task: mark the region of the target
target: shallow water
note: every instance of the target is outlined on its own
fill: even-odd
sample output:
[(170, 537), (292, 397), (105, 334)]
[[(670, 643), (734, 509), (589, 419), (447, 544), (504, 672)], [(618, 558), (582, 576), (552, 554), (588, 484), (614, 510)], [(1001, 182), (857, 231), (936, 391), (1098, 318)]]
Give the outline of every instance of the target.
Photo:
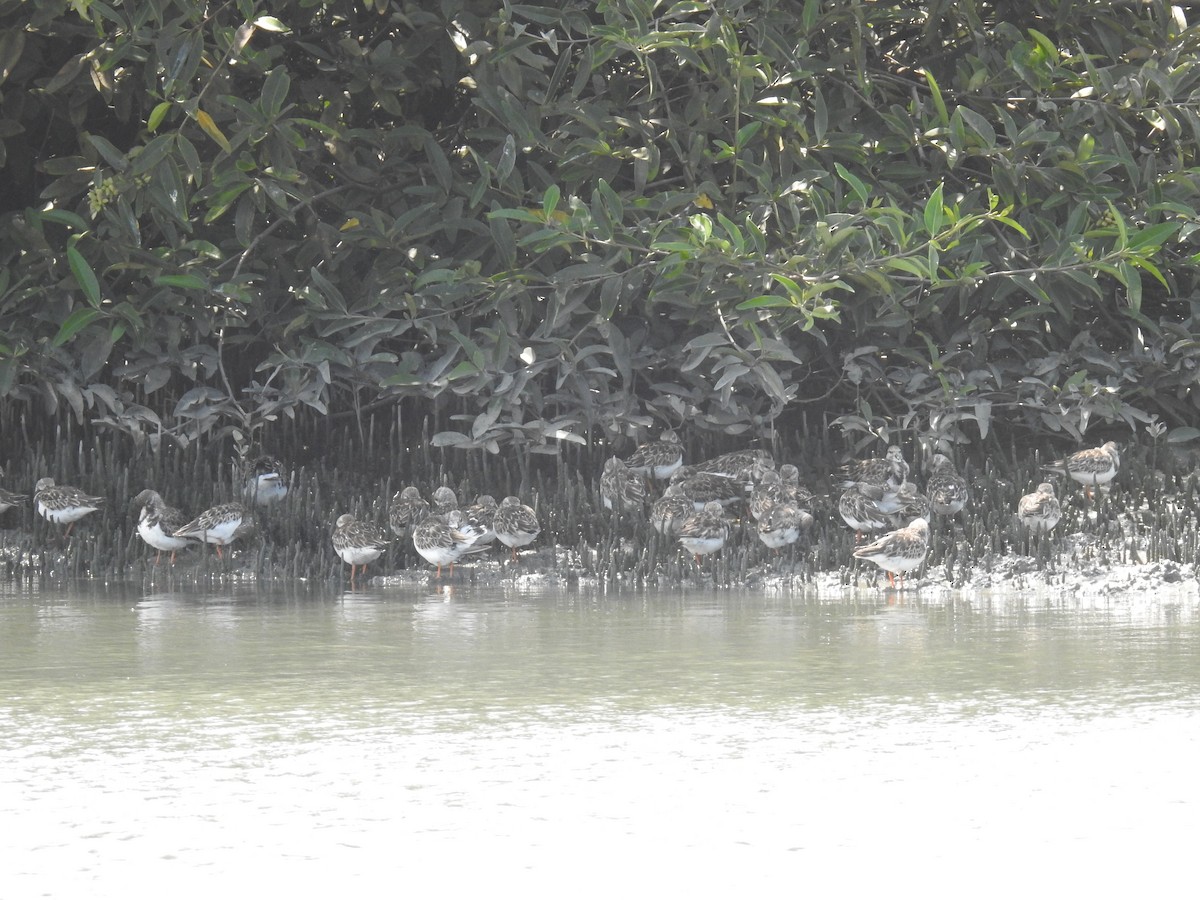
[(1136, 889), (1142, 896), (1185, 876), (1200, 827), (1200, 782), (1194, 775), (1200, 739), (1200, 614), (1193, 604), (1147, 599), (1048, 602), (1012, 597), (928, 603), (915, 596), (850, 593), (824, 599), (801, 591), (612, 593), (508, 584), (484, 588), (408, 586), (350, 593), (329, 586), (148, 593), (125, 586), (74, 585), (69, 591), (0, 583), (0, 805), (15, 827), (0, 837), (2, 896), (148, 896), (260, 883), (301, 895), (433, 883), (439, 895), (511, 885), (534, 895), (781, 893), (920, 885), (922, 891)]

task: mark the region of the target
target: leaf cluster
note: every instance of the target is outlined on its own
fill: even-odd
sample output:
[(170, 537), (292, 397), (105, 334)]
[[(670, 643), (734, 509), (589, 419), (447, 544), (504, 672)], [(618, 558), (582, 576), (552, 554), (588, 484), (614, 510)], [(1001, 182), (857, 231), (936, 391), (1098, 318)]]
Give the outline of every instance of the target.
[(405, 400), (448, 415), (437, 445), (555, 452), (558, 443), (640, 431), (656, 421), (728, 434), (770, 435), (799, 410), (825, 410), (863, 443), (905, 430), (937, 444), (986, 437), (994, 426), (1080, 438), (1096, 421), (1183, 429), (1197, 412), (1195, 291), (1200, 80), (1197, 30), (1169, 3), (833, 3), (768, 0), (567, 2), (554, 7), (472, 0), (337, 0), (4, 2), (0, 4), (0, 169), (14, 189), (0, 206), (0, 397), (95, 419), (153, 444), (227, 433), (242, 441), (282, 416), (358, 415)]

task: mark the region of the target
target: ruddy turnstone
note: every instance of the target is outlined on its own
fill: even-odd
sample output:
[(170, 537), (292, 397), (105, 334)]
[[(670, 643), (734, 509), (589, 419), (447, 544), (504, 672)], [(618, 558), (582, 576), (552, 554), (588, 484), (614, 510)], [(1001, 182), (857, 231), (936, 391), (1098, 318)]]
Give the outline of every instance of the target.
[(808, 508), (815, 499), (815, 495), (807, 488), (800, 483), (798, 467), (792, 464), (784, 464), (778, 470), (784, 490), (786, 499), (798, 506), (802, 510)]
[(773, 455), (769, 451), (758, 449), (751, 449), (726, 453), (701, 462), (694, 467), (697, 472), (722, 476), (749, 484), (762, 478), (764, 473), (775, 468)]
[(1049, 483), (1041, 483), (1035, 492), (1022, 496), (1018, 502), (1017, 513), (1019, 521), (1033, 533), (1044, 533), (1053, 529), (1061, 519), (1061, 505), (1055, 494), (1054, 486)]
[[(28, 499), (27, 495), (17, 494), (0, 488), (0, 514), (15, 506), (23, 504)], [(0, 477), (4, 476), (4, 471), (0, 467)]]
[(209, 508), (194, 519), (174, 531), (174, 536), (180, 538), (193, 537), (205, 543), (214, 545), (219, 558), (223, 558), (222, 547), (229, 544), (244, 533), (243, 526), (249, 522), (249, 514), (245, 506), (239, 502), (230, 502)]
[(927, 520), (930, 513), (930, 503), (927, 497), (919, 491), (914, 483), (906, 481), (899, 487), (894, 502), (894, 511), (889, 514), (890, 524), (894, 527), (901, 527), (907, 522), (920, 518)]
[(391, 541), (381, 527), (371, 523), (358, 521), (353, 514), (342, 514), (337, 520), (332, 533), (332, 540), (335, 550), (344, 562), (351, 565), (351, 584), (354, 585), (357, 566), (361, 566), (364, 573), (366, 565), (378, 559)]
[(282, 500), (289, 492), (282, 463), (276, 458), (266, 455), (260, 455), (250, 465), (244, 488), (245, 500), (252, 505), (269, 506)]
[(691, 500), (697, 512), (702, 511), (707, 503), (714, 501), (724, 507), (733, 505), (747, 498), (748, 484), (740, 480), (724, 475), (696, 471), (683, 466), (672, 478), (672, 484), (678, 488), (679, 493)]
[(139, 493), (133, 500), (133, 504), (140, 508), (137, 529), (137, 533), (146, 544), (156, 550), (155, 566), (159, 563), (162, 552), (166, 551), (171, 553), (171, 563), (174, 564), (177, 551), (196, 543), (194, 539), (175, 536), (175, 531), (188, 523), (188, 517), (178, 509), (167, 505), (157, 491), (146, 489)]
[(76, 487), (56, 485), (53, 478), (44, 477), (35, 484), (34, 502), (37, 512), (46, 519), (56, 524), (67, 523), (68, 526), (64, 536), (69, 536), (75, 522), (87, 515), (100, 509), (105, 502), (104, 498), (87, 495)]
[(838, 505), (839, 513), (848, 526), (856, 531), (856, 542), (861, 540), (865, 532), (876, 531), (887, 527), (888, 523), (886, 515), (880, 510), (878, 503), (884, 492), (884, 488), (880, 485), (867, 484), (852, 482), (840, 497)]
[(760, 521), (763, 515), (772, 507), (787, 500), (787, 495), (780, 474), (773, 469), (764, 473), (760, 481), (754, 486), (749, 499), (749, 509), (752, 516), (756, 521)]
[(1061, 459), (1056, 460), (1041, 467), (1046, 471), (1067, 476), (1086, 487), (1090, 497), (1096, 487), (1111, 482), (1119, 470), (1120, 460), (1117, 444), (1111, 440), (1099, 447), (1079, 451)]
[(897, 444), (888, 447), (884, 458), (874, 458), (852, 461), (841, 468), (842, 478), (840, 487), (847, 489), (854, 483), (881, 486), (885, 490), (877, 502), (881, 510), (889, 513), (895, 511), (894, 502), (900, 487), (907, 479), (910, 467), (904, 458), (902, 449)]
[(389, 508), (389, 526), (396, 535), (403, 537), (407, 536), (415, 525), (430, 513), (430, 504), (422, 498), (418, 489), (414, 486), (406, 486), (392, 498)]
[(661, 534), (667, 537), (677, 537), (679, 529), (684, 521), (696, 513), (696, 507), (692, 500), (685, 496), (677, 484), (669, 484), (664, 492), (663, 496), (652, 504), (650, 515), (651, 524)]
[(487, 545), (475, 546), (483, 533), (482, 529), (474, 528), (464, 518), (460, 510), (454, 509), (445, 515), (431, 514), (427, 516), (413, 528), (412, 537), (414, 548), (429, 563), (437, 566), (437, 579), (441, 576), (442, 566), (448, 566), (452, 577), (454, 564), (467, 554), (481, 552)]
[(476, 545), (487, 544), (495, 540), (497, 535), (494, 529), (494, 521), (498, 506), (493, 496), (485, 494), (477, 497), (474, 503), (462, 509), (465, 518), (472, 526), (482, 529), (482, 535), (475, 541)]
[(700, 556), (713, 553), (721, 549), (726, 543), (729, 533), (729, 522), (725, 519), (722, 505), (716, 501), (707, 502), (703, 509), (689, 517), (679, 528), (678, 542), (699, 561)]
[(812, 526), (813, 520), (811, 514), (800, 509), (788, 500), (768, 508), (758, 520), (757, 533), (762, 543), (769, 548), (778, 550), (797, 541), (802, 531)]
[(535, 511), (529, 506), (522, 504), (519, 498), (511, 495), (503, 499), (495, 512), (492, 527), (497, 539), (512, 550), (513, 561), (517, 561), (517, 549), (533, 542), (541, 530)]
[(646, 496), (644, 482), (627, 469), (623, 461), (616, 457), (612, 457), (605, 462), (599, 483), (601, 502), (605, 509), (623, 511), (641, 510), (644, 506)]
[(969, 492), (967, 482), (956, 470), (952, 461), (940, 452), (932, 457), (930, 465), (930, 473), (927, 485), (927, 494), (932, 511), (938, 515), (953, 516), (964, 508), (969, 498)]
[(906, 527), (890, 532), (871, 543), (854, 550), (855, 558), (867, 560), (877, 565), (888, 573), (889, 583), (895, 587), (895, 574), (903, 574), (920, 567), (924, 561), (928, 551), (928, 521), (923, 518), (917, 518)]
[(444, 516), (448, 515), (452, 511), (458, 509), (458, 501), (456, 493), (450, 488), (446, 486), (436, 488), (432, 495), (433, 514)]
[(627, 469), (634, 474), (665, 481), (682, 465), (683, 452), (679, 438), (673, 430), (668, 429), (663, 432), (659, 440), (642, 444), (624, 461)]

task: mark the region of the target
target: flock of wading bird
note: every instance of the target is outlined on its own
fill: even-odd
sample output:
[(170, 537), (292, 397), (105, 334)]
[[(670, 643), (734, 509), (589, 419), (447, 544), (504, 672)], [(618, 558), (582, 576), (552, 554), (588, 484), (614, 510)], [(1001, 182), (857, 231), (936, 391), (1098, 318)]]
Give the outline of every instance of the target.
[[(657, 440), (641, 445), (624, 460), (614, 456), (605, 462), (598, 486), (602, 505), (614, 515), (646, 513), (657, 532), (676, 541), (697, 559), (720, 550), (730, 538), (734, 516), (749, 512), (754, 531), (765, 546), (778, 550), (796, 542), (814, 521), (811, 509), (816, 496), (801, 484), (796, 465), (776, 466), (770, 452), (754, 449), (731, 452), (693, 465), (684, 465), (682, 444), (670, 429)], [(497, 540), (510, 549), (515, 563), (519, 549), (534, 542), (541, 530), (535, 510), (513, 495), (497, 503), (491, 495), (480, 495), (473, 504), (461, 506), (452, 488), (438, 487), (427, 502), (415, 486), (407, 486), (393, 497), (388, 510), (390, 531), (347, 513), (338, 517), (332, 533), (332, 546), (351, 570), (351, 583), (398, 538), (410, 538), (416, 551), (440, 572), (464, 558), (480, 553)], [(900, 447), (892, 445), (882, 458), (854, 460), (838, 473), (840, 517), (856, 532), (855, 558), (874, 563), (886, 572), (890, 583), (921, 566), (928, 553), (929, 515), (954, 516), (969, 502), (968, 484), (945, 455), (933, 455), (924, 493), (910, 478), (910, 468)], [(165, 503), (158, 491), (146, 489), (135, 497), (138, 536), (161, 556), (199, 543), (214, 545), (217, 551), (252, 530), (252, 507), (276, 504), (289, 493), (282, 464), (272, 456), (261, 456), (250, 465), (244, 487), (245, 501), (216, 505), (192, 519)], [(42, 477), (32, 495), (37, 513), (53, 523), (67, 525), (67, 536), (77, 521), (102, 507), (104, 499)], [(1089, 494), (1112, 481), (1120, 466), (1118, 447), (1111, 441), (1097, 448), (1082, 450), (1042, 467), (1084, 485)], [(1061, 507), (1052, 484), (1047, 481), (1019, 500), (1015, 516), (1032, 533), (1049, 533), (1061, 519)], [(25, 501), (26, 497), (0, 489), (0, 513)], [(667, 482), (658, 499), (649, 500), (655, 482)], [(875, 540), (862, 544), (863, 535), (892, 528)]]

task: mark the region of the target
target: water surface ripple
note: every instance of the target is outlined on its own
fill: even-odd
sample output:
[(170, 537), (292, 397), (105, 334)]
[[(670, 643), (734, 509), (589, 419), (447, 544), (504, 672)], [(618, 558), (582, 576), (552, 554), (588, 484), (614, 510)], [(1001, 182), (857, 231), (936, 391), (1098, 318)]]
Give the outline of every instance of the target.
[(1041, 866), (1039, 892), (1053, 888), (1151, 891), (1179, 876), (1200, 832), (1200, 784), (1193, 774), (1200, 743), (1200, 615), (1193, 606), (1143, 600), (1058, 604), (1013, 597), (931, 604), (909, 596), (890, 604), (883, 595), (679, 591), (608, 593), (555, 589), (409, 587), (349, 593), (327, 587), (145, 593), (121, 586), (81, 585), (65, 591), (0, 584), (0, 803), (13, 827), (0, 840), (3, 896), (188, 896), (255, 877), (302, 896), (435, 876), (441, 893), (513, 883), (537, 895), (606, 894), (629, 886), (680, 894), (895, 887), (914, 877), (933, 894), (964, 885), (1018, 889)]

